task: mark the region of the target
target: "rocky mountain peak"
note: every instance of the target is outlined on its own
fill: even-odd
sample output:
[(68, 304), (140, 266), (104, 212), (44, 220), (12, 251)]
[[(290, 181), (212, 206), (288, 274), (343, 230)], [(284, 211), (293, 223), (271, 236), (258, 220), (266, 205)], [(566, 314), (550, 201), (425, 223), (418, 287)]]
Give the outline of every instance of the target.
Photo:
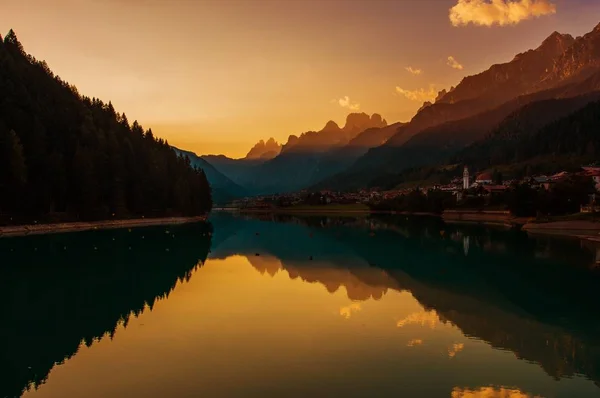
[(554, 60), (554, 64), (542, 81), (547, 85), (551, 85), (556, 84), (563, 80), (572, 78), (582, 72), (591, 71), (596, 68), (600, 68), (600, 23), (590, 32), (581, 37), (574, 39), (568, 35), (561, 35), (568, 37), (573, 43), (565, 48), (561, 55)]
[(266, 142), (262, 139), (256, 144), (251, 149), (248, 153), (245, 158), (248, 159), (270, 159), (278, 155), (281, 151), (281, 146), (275, 139), (271, 137)]
[(331, 120), (329, 121), (328, 121), (322, 131), (339, 131), (341, 130), (338, 124), (335, 122)]
[(575, 39), (569, 34), (562, 34), (556, 31), (549, 36), (542, 43), (536, 50), (537, 51), (547, 52), (554, 56), (561, 54), (575, 42)]
[(343, 131), (352, 136), (357, 134), (367, 129), (372, 128), (381, 128), (387, 126), (387, 122), (382, 117), (380, 114), (375, 113), (371, 116), (365, 113), (352, 113), (347, 116), (345, 125)]

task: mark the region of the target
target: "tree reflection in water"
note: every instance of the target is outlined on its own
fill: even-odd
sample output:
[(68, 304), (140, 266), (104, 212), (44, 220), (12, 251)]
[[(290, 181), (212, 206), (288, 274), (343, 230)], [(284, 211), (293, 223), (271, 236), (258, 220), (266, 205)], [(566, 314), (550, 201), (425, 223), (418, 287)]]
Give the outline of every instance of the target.
[(0, 397), (20, 396), (25, 389), (35, 388), (44, 382), (53, 366), (75, 355), (82, 341), (89, 346), (95, 341), (105, 338), (112, 338), (118, 325), (126, 325), (131, 316), (137, 316), (147, 308), (151, 310), (157, 300), (167, 297), (177, 283), (188, 280), (196, 268), (205, 262), (210, 246), (211, 226), (206, 223), (189, 225), (87, 232), (60, 235), (7, 238), (0, 239), (0, 311), (2, 315), (0, 326), (0, 339), (3, 343), (0, 366)]

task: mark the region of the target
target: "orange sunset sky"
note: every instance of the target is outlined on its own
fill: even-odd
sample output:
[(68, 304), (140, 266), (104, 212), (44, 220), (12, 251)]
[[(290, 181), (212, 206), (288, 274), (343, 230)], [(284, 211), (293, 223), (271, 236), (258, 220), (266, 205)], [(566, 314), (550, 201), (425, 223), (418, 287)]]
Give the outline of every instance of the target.
[(118, 111), (126, 113), (130, 122), (136, 119), (172, 144), (201, 154), (222, 153), (232, 157), (241, 157), (260, 139), (272, 137), (284, 143), (289, 135), (322, 128), (330, 118), (342, 125), (347, 113), (357, 111), (381, 113), (389, 122), (409, 120), (422, 103), (440, 90), (457, 84), (463, 76), (478, 73), (494, 63), (509, 61), (517, 53), (536, 47), (555, 30), (577, 36), (589, 31), (600, 22), (600, 1), (592, 0), (267, 0), (0, 0), (0, 32), (5, 33), (12, 27), (27, 51), (39, 59), (45, 59), (56, 74), (78, 87), (82, 94), (112, 101)]

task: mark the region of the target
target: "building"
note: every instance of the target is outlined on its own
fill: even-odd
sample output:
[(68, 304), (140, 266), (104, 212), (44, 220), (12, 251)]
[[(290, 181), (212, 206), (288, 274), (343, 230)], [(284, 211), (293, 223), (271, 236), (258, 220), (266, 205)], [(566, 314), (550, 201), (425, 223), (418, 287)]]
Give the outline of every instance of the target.
[(475, 183), (479, 185), (485, 185), (492, 184), (493, 182), (493, 178), (492, 174), (488, 172), (486, 172), (479, 174), (476, 178)]
[(463, 172), (463, 189), (469, 189), (470, 185), (470, 180), (468, 168), (469, 167), (465, 166)]
[(595, 167), (590, 166), (586, 167), (582, 167), (585, 176), (589, 176), (593, 178), (595, 185), (596, 189), (600, 191), (600, 167)]

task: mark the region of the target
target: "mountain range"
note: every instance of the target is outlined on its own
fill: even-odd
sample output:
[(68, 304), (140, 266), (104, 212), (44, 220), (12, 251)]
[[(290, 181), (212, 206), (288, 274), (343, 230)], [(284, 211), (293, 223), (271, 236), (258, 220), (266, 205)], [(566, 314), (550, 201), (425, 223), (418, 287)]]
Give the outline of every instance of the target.
[(205, 156), (201, 157), (234, 183), (244, 188), (249, 195), (320, 189), (353, 190), (371, 186), (378, 186), (407, 169), (444, 163), (457, 153), (477, 142), (488, 140), (502, 125), (504, 129), (527, 125), (531, 134), (560, 119), (570, 117), (573, 112), (600, 98), (600, 24), (590, 32), (580, 37), (553, 32), (537, 48), (518, 54), (509, 62), (495, 65), (476, 75), (466, 77), (455, 87), (440, 92), (434, 103), (426, 102), (408, 123), (388, 123), (378, 114), (353, 113), (348, 116), (343, 127), (330, 120), (320, 131), (309, 131), (298, 136), (290, 135), (286, 143), (280, 146), (272, 139), (260, 142), (242, 159), (232, 159), (222, 156)]

